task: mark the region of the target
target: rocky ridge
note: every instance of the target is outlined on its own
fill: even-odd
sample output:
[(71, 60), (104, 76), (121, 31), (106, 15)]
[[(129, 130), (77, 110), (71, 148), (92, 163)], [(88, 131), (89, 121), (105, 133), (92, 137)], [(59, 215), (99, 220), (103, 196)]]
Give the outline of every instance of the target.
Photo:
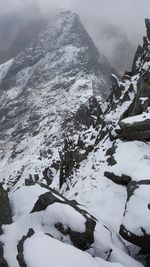
[[(74, 262), (72, 258), (74, 254), (77, 264), (83, 256), (83, 266), (88, 266), (136, 267), (149, 266), (150, 259), (149, 244), (149, 175), (150, 171), (149, 162), (149, 114), (150, 110), (149, 93), (149, 62), (150, 41), (149, 37), (150, 27), (149, 19), (146, 19), (147, 35), (144, 39), (144, 45), (138, 47), (131, 72), (126, 72), (121, 81), (113, 74), (112, 81), (112, 90), (105, 104), (94, 96), (88, 95), (87, 87), (85, 89), (87, 95), (77, 102), (76, 108), (72, 109), (70, 117), (66, 116), (60, 128), (64, 131), (61, 138), (65, 137), (64, 146), (59, 145), (59, 153), (55, 152), (51, 161), (42, 161), (45, 166), (42, 177), (38, 176), (38, 171), (30, 175), (19, 176), (19, 181), (15, 187), (10, 187), (9, 199), (11, 206), (13, 223), (2, 226), (3, 232), (0, 239), (4, 248), (2, 255), (8, 263), (9, 267), (28, 267), (32, 266), (39, 267), (52, 261), (55, 266), (61, 265), (55, 253), (63, 256), (61, 260), (66, 267), (73, 266)], [(27, 64), (20, 59), (13, 67), (13, 62), (9, 62), (3, 69), (2, 86), (3, 90), (9, 91), (12, 83), (17, 83), (10, 78), (11, 83), (9, 83), (9, 73), (17, 71), (17, 64)], [(40, 250), (40, 255), (35, 255), (29, 251)], [(54, 139), (56, 149), (58, 139)], [(33, 59), (35, 65), (34, 58), (30, 58), (31, 66)], [(55, 149), (50, 144), (49, 149)], [(17, 158), (13, 161), (17, 163)]]

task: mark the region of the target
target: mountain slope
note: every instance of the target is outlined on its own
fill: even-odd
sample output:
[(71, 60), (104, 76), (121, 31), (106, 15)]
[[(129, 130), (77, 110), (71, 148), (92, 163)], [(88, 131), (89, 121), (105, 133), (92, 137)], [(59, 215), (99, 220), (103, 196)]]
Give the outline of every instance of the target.
[(41, 32), (26, 49), (15, 58), (9, 62), (1, 65), (0, 101), (1, 105), (0, 111), (1, 115), (1, 126), (0, 133), (2, 162), (1, 163), (1, 178), (14, 182), (15, 179), (24, 173), (24, 178), (37, 169), (38, 173), (42, 167), (48, 165), (49, 161), (52, 158), (51, 147), (60, 145), (62, 136), (67, 129), (62, 129), (62, 125), (65, 119), (70, 117), (72, 113), (78, 109), (80, 105), (92, 95), (96, 95), (102, 97), (106, 97), (110, 90), (110, 77), (112, 69), (104, 56), (100, 55), (97, 49), (86, 31), (82, 25), (77, 15), (67, 11), (57, 15), (45, 31)]
[[(22, 74), (19, 81), (18, 73), (27, 70), (28, 62), (30, 70), (24, 81), (21, 95), (17, 97), (17, 104), (20, 96), (27, 100), (26, 109), (21, 115), (16, 117), (15, 122), (18, 123), (19, 118), (22, 125), (17, 132), (12, 132), (10, 136), (5, 136), (5, 145), (15, 144), (14, 155), (10, 156), (2, 153), (2, 173), (7, 179), (2, 181), (9, 192), (9, 197), (1, 185), (0, 190), (0, 200), (1, 209), (0, 228), (1, 232), (0, 241), (0, 260), (5, 267), (44, 267), (48, 267), (50, 263), (57, 267), (64, 265), (75, 266), (82, 259), (84, 266), (119, 267), (150, 267), (150, 235), (149, 218), (150, 200), (149, 193), (150, 177), (149, 156), (150, 132), (150, 20), (146, 18), (147, 35), (144, 39), (143, 46), (139, 46), (136, 52), (131, 72), (126, 72), (120, 81), (113, 74), (111, 92), (108, 99), (104, 102), (93, 94), (94, 89), (89, 81), (91, 77), (99, 83), (98, 77), (93, 71), (96, 61), (96, 51), (89, 38), (90, 56), (84, 62), (75, 57), (71, 57), (72, 68), (68, 70), (68, 58), (64, 57), (66, 45), (70, 39), (61, 40), (62, 32), (58, 34), (59, 45), (58, 50), (62, 52), (61, 42), (65, 43), (63, 55), (63, 60), (66, 64), (63, 68), (60, 56), (56, 61), (56, 52), (51, 53), (55, 56), (54, 68), (59, 66), (59, 82), (63, 82), (63, 88), (56, 87), (58, 77), (54, 71), (55, 78), (50, 79), (49, 72), (53, 65), (48, 66), (43, 64), (48, 57), (36, 45), (29, 58), (23, 58), (24, 53), (28, 55), (27, 50), (11, 61), (1, 67), (1, 88), (3, 97), (17, 86), (22, 86)], [(41, 128), (33, 134), (33, 129), (31, 126), (31, 135), (28, 135), (30, 123), (24, 124), (26, 119), (33, 111), (38, 111), (41, 122)], [(68, 11), (65, 15), (65, 22), (69, 20), (68, 28), (77, 17)], [(78, 86), (75, 87), (76, 83), (70, 84), (69, 72), (75, 71)], [(57, 18), (61, 22), (59, 26), (62, 27), (62, 17), (64, 23), (64, 13)], [(92, 69), (88, 67), (89, 58), (93, 61)], [(5, 126), (9, 125), (7, 119), (3, 118)], [(2, 134), (10, 134), (4, 128)], [(13, 172), (20, 168), (19, 174)], [(43, 98), (49, 92), (48, 99)], [(46, 52), (48, 45), (44, 42)], [(79, 38), (74, 38), (76, 44)], [(23, 104), (18, 109), (24, 108)], [(40, 111), (45, 118), (40, 116)], [(52, 103), (54, 109), (52, 114)], [(14, 72), (14, 76), (9, 75)]]

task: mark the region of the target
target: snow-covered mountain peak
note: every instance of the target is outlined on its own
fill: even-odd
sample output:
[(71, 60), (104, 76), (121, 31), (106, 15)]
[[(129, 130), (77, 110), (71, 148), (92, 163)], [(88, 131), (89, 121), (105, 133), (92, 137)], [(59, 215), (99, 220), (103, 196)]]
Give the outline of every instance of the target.
[[(95, 95), (106, 98), (109, 92), (111, 84), (110, 78), (112, 70), (106, 58), (99, 53), (93, 42), (81, 23), (79, 17), (70, 11), (66, 11), (56, 15), (45, 29), (15, 58), (8, 63), (4, 63), (1, 67), (0, 82), (0, 99), (1, 105), (0, 109), (1, 117), (1, 125), (0, 134), (2, 157), (2, 179), (7, 179), (13, 176), (18, 177), (18, 173), (23, 168), (24, 177), (32, 173), (32, 167), (35, 173), (35, 169), (48, 164), (51, 153), (47, 152), (53, 144), (56, 148), (56, 143), (61, 143), (68, 128), (62, 129), (62, 125), (66, 119), (72, 117), (72, 113), (77, 111), (80, 105), (89, 99), (89, 97)], [(10, 172), (6, 174), (6, 162), (11, 164)], [(35, 159), (35, 166), (32, 161), (33, 154)], [(16, 169), (16, 159), (18, 163), (18, 167)], [(49, 148), (47, 142), (51, 144)], [(45, 151), (44, 154), (39, 151)], [(27, 166), (28, 171), (25, 170)], [(41, 154), (43, 155), (41, 160)]]

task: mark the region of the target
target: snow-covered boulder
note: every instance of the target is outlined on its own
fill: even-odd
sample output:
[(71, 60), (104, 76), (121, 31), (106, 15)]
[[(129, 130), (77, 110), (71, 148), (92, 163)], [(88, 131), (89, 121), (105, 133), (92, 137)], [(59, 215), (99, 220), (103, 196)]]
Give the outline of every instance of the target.
[(56, 191), (53, 189), (49, 189), (49, 191), (39, 197), (32, 210), (31, 214), (38, 212), (46, 212), (50, 221), (50, 226), (56, 230), (50, 234), (57, 239), (59, 232), (60, 234), (60, 239), (65, 238), (69, 238), (71, 243), (76, 247), (81, 248), (79, 249), (85, 250), (89, 248), (93, 244), (94, 240), (94, 232), (96, 223), (96, 219), (84, 210), (78, 207), (77, 203), (68, 200), (62, 196)]
[(128, 140), (150, 140), (150, 113), (142, 113), (142, 114), (134, 116), (129, 117), (120, 121), (119, 124), (119, 125), (121, 129), (117, 129), (116, 131), (122, 139), (123, 138), (124, 138)]
[(143, 248), (149, 249), (150, 245), (150, 191), (150, 181), (148, 180), (144, 180), (142, 181), (136, 182), (132, 182), (127, 186), (128, 196), (125, 211), (121, 227), (120, 228), (120, 233), (123, 238), (134, 244)]
[[(128, 182), (135, 181), (146, 180), (150, 180), (150, 166), (149, 147), (149, 143), (138, 141), (134, 141), (124, 142), (120, 140), (117, 140), (112, 146), (116, 148), (113, 151), (112, 147), (109, 151), (112, 150), (112, 154), (111, 156), (113, 159), (114, 164), (108, 166), (106, 171), (105, 172), (105, 176), (110, 179), (117, 183), (126, 185), (130, 183)], [(107, 160), (107, 162), (109, 158), (109, 162), (110, 160), (110, 156), (109, 156)], [(108, 150), (107, 153), (108, 154)]]
[[(95, 258), (90, 255), (86, 252), (81, 251), (74, 247), (68, 244), (65, 244), (41, 232), (38, 232), (29, 237), (25, 237), (23, 242), (22, 243), (22, 253), (20, 249), (20, 266), (23, 267), (46, 267), (53, 266), (58, 267), (62, 266), (69, 267), (75, 267), (79, 266), (86, 267), (100, 267), (98, 266), (105, 267), (123, 267), (123, 265), (118, 263), (110, 263), (103, 260), (99, 258)], [(36, 252), (39, 251), (39, 253)]]

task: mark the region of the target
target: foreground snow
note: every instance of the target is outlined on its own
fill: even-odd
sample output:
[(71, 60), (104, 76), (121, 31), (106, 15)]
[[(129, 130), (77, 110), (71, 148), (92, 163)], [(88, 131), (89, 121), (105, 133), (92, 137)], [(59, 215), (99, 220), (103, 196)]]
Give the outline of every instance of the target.
[(123, 267), (123, 265), (115, 263), (116, 264), (110, 263), (108, 263), (103, 260), (99, 258), (94, 258), (86, 252), (83, 252), (77, 249), (70, 245), (66, 244), (47, 236), (41, 232), (38, 232), (32, 237), (26, 241), (25, 240), (24, 249), (25, 260), (28, 267), (47, 267), (51, 266), (60, 267), (78, 267), (76, 266), (89, 267)]

